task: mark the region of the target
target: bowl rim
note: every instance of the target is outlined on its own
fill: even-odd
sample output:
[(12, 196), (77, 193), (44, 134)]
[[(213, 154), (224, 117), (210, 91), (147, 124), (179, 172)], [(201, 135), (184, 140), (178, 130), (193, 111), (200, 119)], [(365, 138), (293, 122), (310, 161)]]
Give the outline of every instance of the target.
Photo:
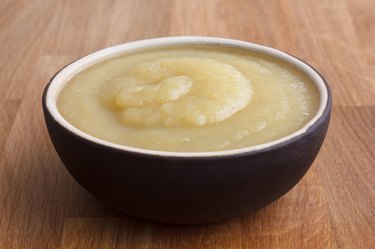
[[(71, 133), (89, 142), (109, 148), (146, 155), (158, 156), (191, 158), (232, 156), (263, 151), (288, 144), (294, 141), (318, 125), (330, 110), (331, 102), (331, 94), (329, 86), (323, 77), (310, 65), (298, 58), (287, 53), (274, 48), (250, 42), (226, 38), (198, 36), (172, 36), (168, 37), (155, 38), (135, 41), (104, 48), (79, 58), (63, 67), (51, 78), (44, 90), (42, 103), (43, 101), (44, 111), (48, 111), (51, 117), (62, 127)], [(217, 46), (230, 48), (241, 49), (270, 56), (278, 59), (305, 73), (316, 86), (320, 96), (320, 104), (317, 112), (314, 117), (301, 128), (292, 133), (277, 139), (264, 143), (247, 147), (227, 150), (200, 152), (183, 152), (161, 151), (134, 147), (113, 143), (90, 135), (70, 124), (59, 112), (57, 106), (57, 99), (62, 89), (69, 80), (77, 73), (99, 62), (122, 54), (139, 51), (170, 46)]]

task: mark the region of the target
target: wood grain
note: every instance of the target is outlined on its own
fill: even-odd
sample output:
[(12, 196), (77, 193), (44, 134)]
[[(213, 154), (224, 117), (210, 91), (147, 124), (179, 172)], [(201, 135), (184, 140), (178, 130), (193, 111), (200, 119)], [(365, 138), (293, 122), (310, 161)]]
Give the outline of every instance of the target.
[[(246, 248), (375, 248), (375, 33), (374, 7), (372, 0), (292, 1), (209, 0), (205, 1), (178, 0), (76, 1), (52, 1), (0, 0), (0, 248)], [(199, 226), (174, 226), (143, 221), (112, 210), (94, 198), (73, 181), (59, 160), (48, 137), (42, 116), (41, 101), (42, 90), (52, 75), (65, 64), (92, 51), (112, 45), (139, 39), (171, 35), (202, 35), (228, 37), (269, 45), (293, 54), (305, 60), (319, 70), (331, 85), (334, 98), (332, 120), (327, 138), (315, 163), (300, 183), (282, 198), (256, 213), (219, 224)]]

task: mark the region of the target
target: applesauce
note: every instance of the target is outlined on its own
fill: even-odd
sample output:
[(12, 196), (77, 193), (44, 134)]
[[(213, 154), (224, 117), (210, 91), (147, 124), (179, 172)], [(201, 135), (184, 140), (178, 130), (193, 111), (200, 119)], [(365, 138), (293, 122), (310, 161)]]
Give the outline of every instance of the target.
[(243, 50), (203, 47), (174, 47), (137, 52), (118, 56), (95, 64), (75, 75), (62, 89), (57, 102), (57, 106), (62, 116), (75, 127), (95, 137), (118, 144), (139, 148), (163, 151), (196, 152), (227, 150), (246, 147), (260, 144), (284, 137), (303, 127), (316, 114), (319, 104), (319, 94), (317, 88), (308, 77), (291, 66), (279, 60)]

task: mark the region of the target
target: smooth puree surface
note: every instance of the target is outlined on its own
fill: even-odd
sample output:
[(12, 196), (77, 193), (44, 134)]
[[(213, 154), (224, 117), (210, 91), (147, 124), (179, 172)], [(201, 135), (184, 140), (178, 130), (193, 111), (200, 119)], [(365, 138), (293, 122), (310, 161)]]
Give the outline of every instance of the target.
[(57, 104), (59, 111), (66, 120), (79, 129), (95, 137), (111, 142), (133, 147), (163, 151), (198, 152), (235, 149), (260, 144), (286, 136), (301, 128), (316, 114), (319, 104), (319, 92), (309, 78), (289, 65), (275, 59), (240, 50), (203, 47), (174, 47), (165, 49), (151, 50), (123, 55), (100, 62), (76, 74), (64, 87), (59, 96)]

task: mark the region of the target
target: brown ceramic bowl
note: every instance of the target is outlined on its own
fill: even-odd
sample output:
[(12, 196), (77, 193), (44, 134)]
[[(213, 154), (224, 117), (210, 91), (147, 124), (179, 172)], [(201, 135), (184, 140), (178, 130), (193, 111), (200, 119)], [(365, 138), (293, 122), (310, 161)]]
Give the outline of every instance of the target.
[[(108, 48), (85, 56), (66, 66), (53, 77), (45, 89), (43, 97), (43, 109), (48, 130), (54, 146), (65, 166), (78, 183), (99, 199), (113, 207), (135, 216), (156, 221), (183, 224), (195, 224), (222, 221), (254, 211), (271, 203), (293, 188), (304, 175), (316, 157), (324, 139), (328, 127), (331, 109), (331, 95), (327, 83), (313, 68), (297, 58), (272, 48), (242, 41), (218, 38), (200, 37), (168, 37), (134, 42)], [(63, 118), (56, 107), (56, 101), (62, 88), (72, 76), (91, 65), (117, 55), (151, 48), (186, 45), (193, 46), (212, 46), (237, 48), (246, 51), (252, 51), (274, 57), (286, 62), (305, 74), (313, 81), (320, 93), (320, 106), (315, 116), (301, 129), (285, 137), (267, 143), (240, 149), (215, 152), (167, 152), (133, 148), (112, 143), (93, 137), (74, 127)]]

